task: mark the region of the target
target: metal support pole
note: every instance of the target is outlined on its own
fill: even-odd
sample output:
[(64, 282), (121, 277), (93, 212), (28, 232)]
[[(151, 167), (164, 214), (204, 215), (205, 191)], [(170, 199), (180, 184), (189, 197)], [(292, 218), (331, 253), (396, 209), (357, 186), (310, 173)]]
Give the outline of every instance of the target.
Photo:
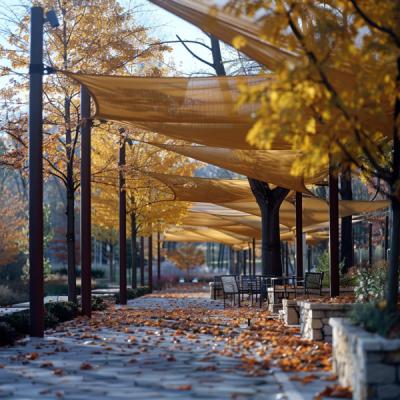
[(384, 246), (384, 259), (387, 260), (388, 260), (388, 253), (389, 235), (389, 218), (388, 214), (385, 218), (385, 227)]
[(252, 248), (250, 243), (247, 245), (249, 246), (248, 249), (248, 263), (249, 267), (248, 269), (249, 271), (249, 275), (252, 275), (252, 269), (253, 271), (252, 264)]
[(126, 143), (125, 138), (121, 138), (121, 141), (119, 151), (119, 253), (119, 280), (120, 302), (121, 306), (127, 304), (127, 271), (126, 238), (126, 202), (125, 179), (125, 171), (122, 169), (125, 167), (126, 149)]
[(252, 250), (253, 263), (253, 275), (256, 275), (256, 241), (254, 237), (252, 241), (252, 245), (253, 251)]
[(247, 251), (245, 248), (242, 252), (243, 262), (243, 275), (247, 275)]
[(150, 292), (154, 291), (153, 290), (153, 269), (153, 262), (152, 235), (151, 233), (148, 239), (148, 284)]
[(372, 267), (373, 259), (372, 234), (372, 224), (370, 221), (368, 225), (369, 243), (369, 267)]
[(339, 213), (338, 190), (338, 181), (337, 176), (334, 175), (332, 167), (330, 167), (329, 172), (329, 218), (330, 216), (329, 225), (329, 242), (330, 264), (330, 297), (337, 297), (340, 293), (339, 268)]
[(160, 290), (161, 290), (161, 245), (160, 232), (157, 232), (157, 289)]
[(81, 247), (81, 285), (82, 313), (90, 318), (91, 314), (91, 131), (90, 108), (90, 95), (85, 87), (81, 85), (81, 176), (81, 231), (80, 235)]
[(43, 163), (42, 159), (43, 137), (43, 89), (42, 85), (43, 79), (43, 30), (44, 16), (42, 7), (31, 7), (30, 37), (30, 72), (29, 95), (29, 262), (30, 284), (30, 335), (34, 337), (44, 337), (44, 293), (43, 248)]
[(297, 278), (303, 278), (303, 234), (302, 229), (303, 231), (302, 210), (302, 192), (296, 192), (296, 198), (295, 202), (296, 212), (296, 272)]
[(289, 246), (288, 242), (285, 242), (285, 267), (286, 275), (289, 275)]
[(144, 238), (142, 235), (140, 238), (140, 283), (142, 287), (145, 285), (144, 272)]

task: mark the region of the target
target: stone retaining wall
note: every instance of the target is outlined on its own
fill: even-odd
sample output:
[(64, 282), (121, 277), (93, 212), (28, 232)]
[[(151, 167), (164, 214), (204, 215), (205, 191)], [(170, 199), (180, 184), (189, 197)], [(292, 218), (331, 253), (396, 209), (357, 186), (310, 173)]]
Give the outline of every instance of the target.
[(304, 301), (299, 301), (298, 304), (300, 310), (299, 314), (300, 324), (300, 329), (302, 337), (307, 339), (330, 342), (332, 341), (332, 328), (329, 324), (329, 318), (338, 317), (345, 317), (350, 309), (352, 304), (315, 303)]
[[(214, 300), (214, 282), (209, 282), (209, 287), (210, 299)], [(217, 294), (215, 299), (223, 299), (223, 291), (221, 290), (218, 292), (217, 290)]]
[(283, 320), (286, 325), (299, 325), (300, 317), (299, 319), (300, 313), (300, 309), (296, 300), (288, 299), (283, 299), (282, 302), (282, 312)]
[(353, 388), (353, 398), (356, 400), (378, 400), (382, 399), (391, 400), (400, 399), (400, 339), (392, 340), (386, 339), (375, 334), (371, 334), (360, 328), (350, 324), (349, 319), (337, 318), (332, 318), (329, 323), (333, 329), (333, 365), (334, 373), (338, 375), (339, 379), (341, 385), (350, 386)]

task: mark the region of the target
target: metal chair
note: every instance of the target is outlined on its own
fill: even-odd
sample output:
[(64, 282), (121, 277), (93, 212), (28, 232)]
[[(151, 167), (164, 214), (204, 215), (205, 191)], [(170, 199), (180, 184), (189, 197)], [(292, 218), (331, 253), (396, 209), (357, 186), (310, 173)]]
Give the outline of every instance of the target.
[(214, 276), (213, 287), (213, 299), (216, 300), (217, 298), (223, 290), (222, 285), (221, 276)]
[(304, 293), (305, 295), (312, 294), (316, 294), (320, 296), (322, 296), (322, 285), (324, 273), (322, 272), (307, 272), (305, 273), (304, 284)]
[(238, 299), (238, 304), (239, 308), (241, 306), (240, 299), (240, 292), (239, 287), (237, 281), (237, 277), (233, 275), (222, 275), (221, 278), (223, 294), (224, 309), (226, 305), (226, 299), (231, 296), (231, 302), (233, 302), (233, 305), (236, 305), (236, 295)]

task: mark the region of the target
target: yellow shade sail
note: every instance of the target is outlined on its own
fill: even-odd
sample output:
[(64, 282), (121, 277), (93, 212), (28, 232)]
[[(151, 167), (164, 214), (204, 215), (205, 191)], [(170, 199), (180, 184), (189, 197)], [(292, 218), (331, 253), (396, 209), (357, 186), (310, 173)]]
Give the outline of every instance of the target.
[[(228, 180), (159, 174), (151, 174), (151, 176), (168, 186), (174, 194), (175, 200), (182, 201), (189, 201), (195, 203), (191, 210), (230, 219), (236, 220), (236, 224), (245, 224), (260, 231), (261, 227), (260, 210), (253, 196), (247, 180), (237, 179)], [(306, 228), (329, 221), (329, 206), (325, 200), (307, 195), (303, 195), (303, 227)], [(387, 208), (389, 204), (387, 200), (373, 201), (350, 201), (340, 200), (339, 205), (339, 216), (343, 217), (372, 212)], [(290, 229), (294, 229), (296, 224), (296, 211), (294, 202), (290, 194), (282, 203), (280, 210), (280, 224)]]
[[(329, 206), (327, 202), (321, 199), (303, 196), (303, 229), (329, 221)], [(345, 201), (339, 200), (339, 216), (342, 218), (347, 216), (373, 212), (388, 208), (389, 202), (385, 200), (375, 201)], [(295, 205), (286, 199), (280, 207), (280, 223), (291, 229), (295, 229), (296, 222)], [(237, 202), (221, 203), (220, 205), (228, 208), (260, 217), (261, 213), (256, 201), (248, 202), (235, 201)]]
[(240, 50), (254, 60), (259, 62), (271, 70), (276, 70), (282, 62), (290, 62), (295, 63), (298, 61), (298, 57), (295, 53), (284, 50), (267, 42), (262, 39), (261, 27), (257, 20), (242, 15), (237, 16), (215, 7), (216, 0), (149, 0), (153, 3), (197, 26), (204, 31), (213, 35), (228, 44), (232, 44), (235, 38), (240, 35), (246, 40)]
[[(246, 143), (247, 132), (255, 121), (260, 105), (256, 103), (244, 103), (238, 107), (237, 101), (240, 94), (240, 86), (255, 87), (260, 85), (267, 91), (270, 83), (274, 79), (273, 75), (180, 78), (176, 77), (145, 77), (79, 74), (63, 71), (68, 76), (86, 87), (89, 91), (96, 104), (95, 118), (115, 121), (184, 140), (194, 143), (242, 149), (252, 148)], [(390, 134), (391, 124), (387, 115), (379, 114), (371, 119), (370, 113), (364, 113), (357, 116), (365, 125)], [(270, 149), (278, 150), (289, 149), (291, 144), (281, 135), (277, 135)], [(329, 125), (320, 125), (317, 131), (329, 130)]]
[(313, 176), (307, 177), (292, 175), (291, 171), (293, 163), (299, 155), (298, 153), (290, 150), (243, 150), (205, 146), (193, 146), (162, 144), (155, 144), (166, 149), (197, 160), (218, 166), (246, 176), (278, 186), (301, 192), (308, 192), (306, 185), (311, 185), (324, 182), (327, 174), (327, 169), (323, 169)]
[(172, 191), (176, 199), (181, 201), (198, 202), (210, 202), (211, 198), (213, 203), (221, 203), (230, 201), (245, 200), (243, 199), (249, 200), (254, 199), (247, 180), (212, 179), (193, 177), (172, 175), (157, 173), (151, 173), (150, 176), (158, 180), (168, 186)]
[(195, 123), (202, 124), (206, 123), (223, 124), (251, 124), (253, 120), (252, 114), (259, 108), (255, 105), (245, 104), (237, 108), (236, 103), (239, 97), (239, 85), (245, 84), (253, 86), (269, 80), (264, 76), (204, 77), (185, 78), (175, 77), (154, 77), (110, 76), (87, 74), (64, 73), (87, 87), (96, 104), (96, 117), (105, 119), (138, 123), (182, 123), (190, 128), (190, 124)]
[[(175, 237), (182, 236), (183, 241), (191, 241), (212, 242), (223, 243), (229, 245), (241, 245), (247, 242), (247, 238), (240, 235), (233, 234), (229, 234), (216, 229), (206, 227), (188, 226), (184, 226), (176, 228), (172, 228), (165, 234), (166, 240), (173, 240), (170, 235), (175, 235)], [(186, 232), (191, 232), (191, 234), (187, 235), (187, 240), (185, 240), (185, 236)]]

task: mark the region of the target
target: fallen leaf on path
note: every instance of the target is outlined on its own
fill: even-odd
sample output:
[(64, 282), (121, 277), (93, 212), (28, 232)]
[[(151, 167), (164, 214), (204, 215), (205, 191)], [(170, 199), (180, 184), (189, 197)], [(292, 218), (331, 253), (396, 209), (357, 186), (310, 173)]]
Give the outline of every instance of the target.
[(93, 368), (93, 367), (90, 363), (86, 362), (83, 362), (80, 366), (80, 370), (92, 370)]
[(192, 385), (188, 385), (190, 384), (186, 385), (182, 385), (177, 387), (176, 390), (185, 391), (193, 390), (192, 389)]

